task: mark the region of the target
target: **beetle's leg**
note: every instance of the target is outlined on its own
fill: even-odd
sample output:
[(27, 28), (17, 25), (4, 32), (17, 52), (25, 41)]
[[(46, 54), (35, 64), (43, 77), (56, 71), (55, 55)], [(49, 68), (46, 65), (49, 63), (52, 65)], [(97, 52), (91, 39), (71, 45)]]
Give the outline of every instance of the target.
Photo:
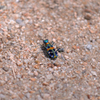
[(54, 42), (53, 41), (49, 44), (54, 45)]
[(45, 50), (46, 48), (44, 44), (41, 45), (42, 50)]
[(62, 55), (58, 56), (58, 58), (64, 61), (65, 61), (65, 59), (63, 55), (61, 54)]
[(64, 52), (64, 49), (62, 48), (58, 48), (57, 51), (60, 52)]

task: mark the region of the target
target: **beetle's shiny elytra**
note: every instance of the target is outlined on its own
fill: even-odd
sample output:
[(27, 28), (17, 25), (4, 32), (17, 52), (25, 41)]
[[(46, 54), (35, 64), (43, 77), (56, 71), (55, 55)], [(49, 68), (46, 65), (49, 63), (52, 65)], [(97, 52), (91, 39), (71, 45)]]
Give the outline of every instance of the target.
[(45, 45), (46, 50), (49, 56), (49, 57), (54, 59), (57, 58), (58, 55), (56, 50), (54, 49), (53, 45), (51, 45), (48, 41), (48, 39), (44, 40), (43, 41)]

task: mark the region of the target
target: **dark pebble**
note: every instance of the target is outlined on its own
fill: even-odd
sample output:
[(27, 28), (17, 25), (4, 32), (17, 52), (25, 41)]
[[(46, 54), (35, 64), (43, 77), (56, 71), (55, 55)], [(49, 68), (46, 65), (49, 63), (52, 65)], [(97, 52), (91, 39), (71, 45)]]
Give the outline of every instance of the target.
[(91, 13), (92, 11), (89, 9), (88, 9), (83, 10), (87, 13)]
[(90, 14), (88, 14), (84, 16), (84, 19), (89, 20), (91, 20), (92, 19)]
[(0, 9), (2, 9), (6, 6), (0, 6)]
[(2, 68), (2, 69), (7, 72), (8, 70), (9, 72), (9, 68), (5, 66)]

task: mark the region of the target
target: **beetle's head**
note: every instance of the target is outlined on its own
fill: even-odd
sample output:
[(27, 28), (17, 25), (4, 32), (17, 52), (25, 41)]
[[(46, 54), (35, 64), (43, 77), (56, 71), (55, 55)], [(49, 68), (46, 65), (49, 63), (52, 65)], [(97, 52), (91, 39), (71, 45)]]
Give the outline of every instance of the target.
[(48, 43), (48, 39), (44, 40), (43, 41), (45, 44)]

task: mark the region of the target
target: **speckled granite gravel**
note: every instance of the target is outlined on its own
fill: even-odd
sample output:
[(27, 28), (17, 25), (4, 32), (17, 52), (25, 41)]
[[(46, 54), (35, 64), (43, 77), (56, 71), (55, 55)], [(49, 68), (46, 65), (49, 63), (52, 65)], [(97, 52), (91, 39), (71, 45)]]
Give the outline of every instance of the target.
[[(100, 0), (0, 0), (0, 100), (100, 100)], [(52, 60), (46, 56), (44, 52), (41, 47), (43, 43), (43, 39), (47, 39), (51, 42), (55, 42), (54, 47), (59, 49), (59, 47), (64, 48), (64, 52), (58, 54), (58, 58), (56, 60)]]

